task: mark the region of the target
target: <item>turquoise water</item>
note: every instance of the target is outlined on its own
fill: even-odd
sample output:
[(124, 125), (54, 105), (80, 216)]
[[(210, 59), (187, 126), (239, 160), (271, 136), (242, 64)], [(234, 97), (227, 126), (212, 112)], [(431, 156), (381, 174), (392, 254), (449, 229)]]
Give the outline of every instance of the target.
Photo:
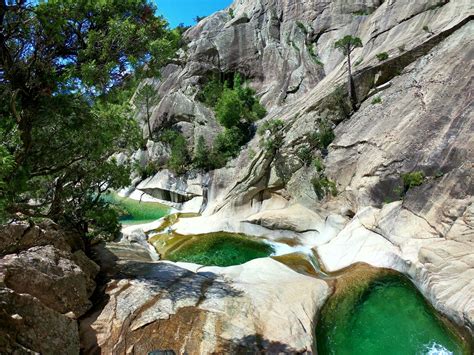
[[(238, 265), (254, 259), (269, 256), (275, 251), (270, 245), (256, 239), (239, 234), (225, 233), (211, 233), (211, 234), (191, 236), (174, 236), (177, 240), (181, 239), (178, 245), (175, 240), (170, 243), (176, 243), (177, 247), (172, 248), (163, 255), (166, 260), (188, 262), (209, 266), (227, 266)], [(159, 243), (152, 242), (156, 247), (158, 252), (160, 253)]]
[(142, 202), (125, 197), (121, 197), (116, 193), (112, 192), (104, 196), (104, 200), (117, 206), (123, 212), (120, 221), (125, 224), (137, 224), (148, 223), (156, 220), (168, 215), (170, 211), (169, 207), (160, 203), (152, 202)]
[(341, 302), (327, 305), (330, 311), (323, 309), (321, 319), (316, 330), (318, 354), (357, 355), (377, 355), (460, 354), (468, 354), (469, 351), (458, 336), (454, 332), (454, 328), (447, 326), (436, 314), (434, 310), (424, 299), (411, 283), (400, 277), (393, 276), (375, 282), (359, 297), (354, 300), (349, 308), (347, 303)]

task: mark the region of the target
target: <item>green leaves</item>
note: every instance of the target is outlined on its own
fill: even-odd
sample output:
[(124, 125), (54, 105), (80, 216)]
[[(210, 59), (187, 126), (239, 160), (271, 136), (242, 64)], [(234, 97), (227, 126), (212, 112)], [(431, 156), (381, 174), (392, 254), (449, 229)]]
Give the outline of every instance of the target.
[(240, 75), (236, 74), (234, 79), (233, 88), (225, 87), (222, 93), (218, 99), (215, 107), (216, 113), (216, 117), (219, 123), (226, 128), (230, 128), (239, 125), (239, 123), (251, 123), (266, 116), (266, 110), (258, 101), (255, 97), (255, 91), (251, 88), (245, 85), (242, 85), (242, 79)]
[(361, 39), (358, 37), (354, 37), (350, 35), (347, 35), (335, 42), (335, 48), (336, 48), (342, 51), (344, 55), (347, 55), (351, 53), (353, 49), (357, 48), (358, 47), (363, 47)]
[(186, 140), (182, 134), (176, 131), (171, 130), (167, 130), (161, 135), (160, 139), (161, 141), (169, 144), (171, 148), (171, 155), (169, 160), (167, 164), (169, 169), (173, 171), (178, 174), (184, 174), (187, 170), (188, 165), (191, 161), (187, 147), (187, 143)]
[(0, 205), (0, 209), (29, 216), (47, 217), (71, 225), (84, 233), (90, 229), (99, 230), (105, 219), (117, 226), (117, 221), (107, 205), (101, 204), (100, 197), (108, 188), (117, 189), (129, 184), (130, 167), (126, 159), (115, 159), (116, 154), (131, 151), (140, 144), (140, 132), (134, 120), (129, 102), (139, 80), (144, 76), (152, 76), (173, 57), (180, 37), (179, 31), (168, 31), (166, 20), (155, 15), (154, 5), (148, 0), (51, 0), (39, 2), (17, 2), (13, 5), (4, 5), (5, 16), (0, 18), (4, 36), (0, 37), (2, 52), (0, 59), (0, 113), (2, 119), (0, 126)]
[(244, 104), (241, 99), (238, 92), (236, 90), (225, 88), (223, 92), (216, 105), (216, 117), (218, 121), (223, 127), (227, 128), (231, 128), (237, 125), (243, 117), (244, 111)]

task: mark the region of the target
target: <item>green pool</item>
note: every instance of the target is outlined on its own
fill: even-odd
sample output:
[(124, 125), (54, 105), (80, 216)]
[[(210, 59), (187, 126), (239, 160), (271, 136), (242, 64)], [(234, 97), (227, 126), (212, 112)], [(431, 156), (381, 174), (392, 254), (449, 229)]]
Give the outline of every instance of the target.
[(125, 197), (120, 197), (116, 192), (111, 192), (104, 196), (104, 200), (105, 200), (118, 206), (123, 211), (123, 215), (120, 219), (123, 224), (139, 224), (152, 222), (169, 214), (170, 210), (168, 206), (155, 202), (142, 202)]
[(173, 234), (167, 235), (160, 235), (153, 237), (150, 241), (154, 246), (163, 259), (178, 262), (189, 262), (209, 266), (229, 266), (242, 264), (253, 259), (264, 257), (271, 255), (274, 251), (272, 246), (258, 239), (238, 234), (220, 232), (200, 235), (186, 236)]
[(316, 331), (318, 354), (357, 355), (380, 355), (457, 354), (468, 354), (469, 350), (457, 334), (453, 327), (438, 317), (435, 311), (424, 299), (411, 283), (400, 276), (386, 276), (381, 279), (371, 282), (368, 288), (362, 292), (357, 291), (355, 298), (353, 293), (347, 296), (345, 300), (338, 297), (334, 300), (330, 299), (324, 307)]

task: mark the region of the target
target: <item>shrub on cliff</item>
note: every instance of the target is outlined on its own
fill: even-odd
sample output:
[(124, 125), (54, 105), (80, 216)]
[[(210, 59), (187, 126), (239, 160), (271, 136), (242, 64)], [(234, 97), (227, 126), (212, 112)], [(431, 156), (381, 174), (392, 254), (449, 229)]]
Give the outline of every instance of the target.
[(188, 169), (189, 165), (191, 162), (186, 140), (182, 134), (176, 131), (170, 130), (165, 130), (160, 137), (160, 140), (163, 142), (168, 143), (171, 149), (171, 154), (170, 158), (167, 163), (167, 167), (172, 171), (178, 174), (184, 174)]
[(198, 169), (209, 170), (212, 166), (210, 159), (210, 153), (203, 136), (200, 136), (198, 139), (193, 158), (193, 166)]
[(409, 190), (411, 188), (422, 185), (425, 179), (425, 174), (421, 171), (416, 171), (414, 172), (413, 172), (402, 174), (402, 179), (405, 192)]

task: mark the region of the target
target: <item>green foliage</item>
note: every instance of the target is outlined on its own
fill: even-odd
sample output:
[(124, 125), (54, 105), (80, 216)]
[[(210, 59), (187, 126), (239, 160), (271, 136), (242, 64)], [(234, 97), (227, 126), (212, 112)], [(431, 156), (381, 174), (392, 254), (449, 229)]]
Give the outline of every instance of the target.
[(234, 17), (234, 10), (231, 8), (229, 8), (228, 11), (228, 13), (231, 19), (235, 18)]
[(199, 136), (196, 147), (194, 152), (193, 161), (193, 166), (198, 169), (209, 170), (212, 166), (212, 164), (210, 158), (210, 153), (203, 136)]
[(310, 55), (315, 62), (317, 64), (322, 66), (324, 65), (317, 54), (315, 53), (314, 46), (313, 44), (309, 44), (307, 48)]
[(424, 28), (423, 29), (424, 31), (429, 33), (430, 31), (429, 27), (426, 25), (422, 27)]
[(202, 89), (197, 95), (197, 99), (204, 103), (207, 107), (215, 108), (217, 103), (223, 92), (225, 87), (224, 83), (221, 82), (218, 75), (216, 75), (210, 80), (206, 83)]
[(151, 161), (150, 161), (143, 167), (139, 164), (135, 165), (135, 169), (141, 177), (143, 179), (145, 179), (151, 176), (153, 176), (158, 172), (160, 168), (155, 162)]
[[(5, 208), (7, 205), (7, 190), (6, 192), (7, 185), (5, 181), (6, 177), (8, 177), (11, 173), (13, 171), (15, 162), (13, 157), (5, 146), (4, 141), (0, 145), (0, 223), (3, 223), (5, 220)], [(0, 136), (4, 136), (4, 132), (0, 131)]]
[(246, 136), (239, 127), (231, 127), (233, 128), (226, 129), (217, 136), (214, 142), (211, 156), (212, 163), (214, 168), (219, 168), (225, 166), (228, 160), (236, 157), (239, 153), (242, 146), (247, 141)]
[(231, 88), (228, 83), (222, 84), (215, 79), (210, 81), (199, 95), (200, 99), (215, 109), (217, 121), (226, 129), (216, 137), (211, 154), (212, 158), (212, 168), (218, 168), (224, 166), (228, 160), (237, 156), (242, 146), (249, 141), (253, 133), (251, 128), (252, 123), (262, 118), (266, 115), (266, 110), (258, 101), (255, 96), (255, 91), (243, 83), (241, 76), (236, 74)]
[(401, 175), (405, 192), (414, 187), (422, 185), (425, 179), (425, 174), (421, 171), (416, 171), (414, 172), (406, 173)]
[(350, 54), (355, 48), (364, 46), (362, 44), (362, 40), (358, 37), (354, 37), (350, 35), (347, 35), (335, 42), (335, 48), (341, 50), (344, 55), (350, 55)]
[(2, 30), (0, 64), (0, 132), (2, 144), (0, 159), (5, 158), (1, 170), (9, 170), (1, 179), (0, 196), (7, 214), (26, 217), (46, 217), (71, 226), (86, 234), (104, 229), (117, 232), (117, 220), (109, 205), (100, 202), (100, 197), (108, 188), (117, 189), (129, 184), (130, 165), (117, 163), (113, 157), (116, 152), (135, 150), (140, 140), (129, 102), (138, 82), (144, 75), (153, 76), (174, 55), (180, 34), (169, 31), (165, 19), (155, 16), (155, 6), (146, 0), (108, 1), (57, 0), (39, 2), (27, 1), (9, 2), (1, 6), (0, 26)]
[(354, 64), (354, 66), (359, 66), (363, 61), (363, 59), (361, 58), (357, 60)]
[(318, 173), (323, 172), (325, 168), (322, 159), (318, 157), (313, 160), (313, 164), (315, 168)]
[(371, 102), (372, 105), (378, 104), (382, 102), (382, 100), (380, 96), (377, 96), (373, 98)]
[(239, 124), (244, 112), (244, 106), (241, 100), (237, 91), (229, 88), (225, 88), (223, 92), (216, 105), (216, 117), (218, 121), (223, 127), (227, 128), (231, 128)]
[(256, 156), (256, 154), (255, 150), (251, 149), (249, 149), (248, 154), (249, 158), (252, 159)]
[(309, 135), (309, 141), (311, 145), (320, 149), (326, 149), (331, 144), (335, 137), (333, 130), (330, 123), (325, 120), (319, 121), (319, 127), (317, 131)]
[(388, 59), (389, 57), (388, 53), (387, 52), (384, 52), (376, 54), (376, 56), (379, 61), (383, 61)]
[(189, 153), (187, 148), (187, 144), (186, 140), (182, 134), (176, 131), (170, 130), (165, 130), (160, 137), (160, 141), (164, 142), (169, 144), (171, 148), (171, 154), (170, 158), (167, 163), (169, 169), (177, 174), (184, 174), (188, 170), (188, 166), (191, 161)]
[(146, 83), (138, 89), (134, 99), (134, 104), (140, 108), (143, 108), (145, 112), (144, 120), (147, 125), (148, 133), (148, 138), (151, 139), (152, 137), (152, 130), (150, 122), (151, 115), (152, 111), (152, 107), (156, 105), (159, 101), (159, 97), (158, 97), (156, 89), (150, 84)]
[(319, 200), (323, 199), (324, 198), (328, 195), (337, 196), (337, 188), (335, 182), (331, 180), (325, 176), (321, 172), (311, 179), (312, 186)]
[(313, 160), (313, 164), (315, 168), (316, 172), (311, 181), (313, 189), (316, 194), (318, 199), (321, 200), (329, 195), (336, 196), (338, 192), (337, 190), (336, 183), (327, 177), (326, 176), (324, 171), (325, 167), (321, 158), (318, 157)]
[(297, 152), (297, 155), (301, 162), (306, 166), (310, 166), (312, 161), (313, 161), (313, 155), (312, 151), (310, 147), (304, 146), (305, 147), (301, 147)]
[(282, 146), (284, 137), (283, 129), (285, 125), (284, 121), (280, 119), (272, 119), (265, 122), (258, 128), (257, 132), (261, 137), (260, 146), (269, 153), (273, 154)]
[(306, 27), (302, 22), (298, 21), (297, 20), (296, 24), (301, 31), (306, 35), (308, 34), (308, 31)]
[(258, 101), (255, 97), (255, 91), (246, 85), (243, 85), (241, 76), (237, 74), (234, 79), (233, 88), (225, 87), (215, 106), (216, 118), (221, 125), (226, 128), (231, 128), (243, 124), (248, 124), (262, 118), (266, 115), (266, 111), (262, 105)]

